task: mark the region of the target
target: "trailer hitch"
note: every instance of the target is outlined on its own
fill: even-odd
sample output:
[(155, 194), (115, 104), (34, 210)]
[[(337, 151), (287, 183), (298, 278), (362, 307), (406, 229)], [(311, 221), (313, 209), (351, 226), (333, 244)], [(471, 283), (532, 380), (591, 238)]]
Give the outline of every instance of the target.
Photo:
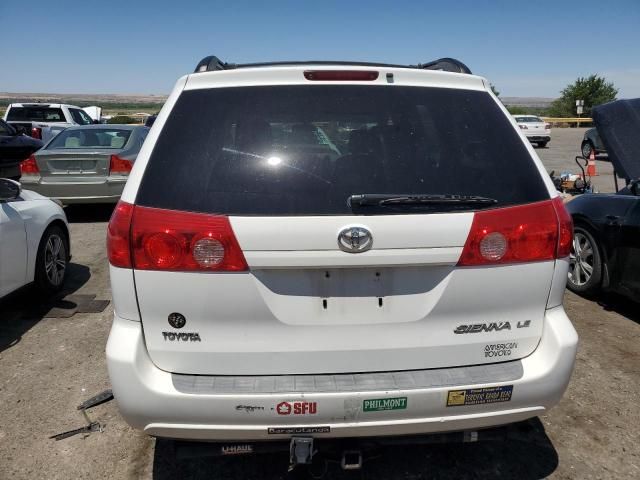
[(313, 447), (313, 437), (292, 437), (290, 444), (290, 460), (289, 471), (291, 471), (298, 465), (311, 465), (313, 457), (316, 452)]

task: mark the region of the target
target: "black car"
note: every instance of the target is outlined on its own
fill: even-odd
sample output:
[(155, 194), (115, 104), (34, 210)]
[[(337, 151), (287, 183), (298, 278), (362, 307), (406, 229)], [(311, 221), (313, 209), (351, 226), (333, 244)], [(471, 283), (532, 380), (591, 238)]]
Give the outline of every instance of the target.
[(592, 115), (617, 176), (625, 180), (625, 186), (619, 190), (614, 194), (582, 194), (566, 204), (567, 209), (574, 219), (574, 243), (569, 265), (568, 288), (574, 292), (589, 295), (604, 291), (615, 291), (635, 299), (640, 300), (640, 139), (636, 134), (640, 129), (640, 99), (614, 101), (594, 108)]
[(19, 180), (21, 175), (20, 168), (20, 163), (44, 145), (42, 141), (20, 133), (12, 126), (0, 119), (0, 178), (7, 178)]
[(599, 154), (607, 153), (604, 145), (596, 128), (589, 128), (585, 133), (581, 145), (581, 153), (584, 158), (589, 158), (592, 152), (597, 156)]

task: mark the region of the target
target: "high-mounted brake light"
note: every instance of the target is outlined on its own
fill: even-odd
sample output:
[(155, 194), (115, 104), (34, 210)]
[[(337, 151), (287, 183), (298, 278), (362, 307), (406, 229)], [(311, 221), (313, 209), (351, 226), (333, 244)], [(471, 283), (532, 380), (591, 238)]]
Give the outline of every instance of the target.
[(31, 155), (29, 158), (21, 162), (20, 167), (22, 175), (38, 175), (40, 174), (38, 166), (34, 155)]
[(127, 174), (132, 170), (133, 163), (130, 161), (122, 158), (117, 155), (110, 155), (110, 173)]
[(565, 257), (569, 254), (573, 234), (571, 217), (566, 211), (560, 198), (518, 206), (481, 211), (475, 213), (472, 225), (458, 265), (463, 266), (490, 265), (542, 261)]
[(379, 75), (379, 71), (373, 71), (341, 70), (304, 70), (304, 76), (307, 80), (316, 81), (373, 81), (377, 79)]

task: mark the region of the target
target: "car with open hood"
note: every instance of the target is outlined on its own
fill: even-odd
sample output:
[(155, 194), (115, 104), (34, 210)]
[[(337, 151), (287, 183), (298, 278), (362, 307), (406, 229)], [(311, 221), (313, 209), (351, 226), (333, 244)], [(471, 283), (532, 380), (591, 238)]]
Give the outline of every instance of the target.
[[(593, 108), (593, 119), (613, 167), (616, 193), (608, 194), (583, 194), (568, 202), (567, 207), (574, 221), (574, 238), (567, 286), (574, 292), (590, 295), (603, 291), (614, 291), (640, 301), (640, 136), (640, 99), (615, 101)], [(619, 185), (619, 180), (623, 181), (625, 185)]]

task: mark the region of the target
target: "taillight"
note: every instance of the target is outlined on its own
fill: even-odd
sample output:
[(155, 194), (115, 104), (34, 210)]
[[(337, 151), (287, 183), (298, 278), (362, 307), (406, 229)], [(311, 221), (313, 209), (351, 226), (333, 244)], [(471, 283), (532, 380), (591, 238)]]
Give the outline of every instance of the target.
[(120, 201), (114, 210), (108, 225), (107, 234), (107, 250), (109, 262), (115, 267), (128, 268), (132, 268), (130, 242), (130, 236), (131, 222), (134, 209), (133, 205)]
[(34, 155), (31, 155), (29, 158), (21, 162), (20, 167), (22, 175), (39, 175), (39, 169)]
[(559, 196), (553, 199), (553, 205), (557, 215), (559, 224), (559, 237), (556, 258), (563, 258), (569, 256), (572, 247), (573, 239), (573, 223), (571, 215), (568, 212), (561, 197)]
[(504, 264), (551, 260), (567, 256), (572, 243), (572, 227), (571, 218), (562, 204), (562, 199), (556, 199), (518, 206), (481, 211), (475, 213), (471, 228), (458, 264), (460, 266)]
[(248, 269), (243, 253), (234, 234), (228, 218), (224, 216), (141, 207), (135, 207), (132, 220), (131, 237), (133, 268), (145, 270), (194, 271), (243, 271)]
[(545, 129), (551, 129), (551, 124), (549, 123), (545, 123)]
[(345, 70), (304, 70), (304, 76), (307, 80), (316, 81), (373, 81), (377, 79), (379, 75), (379, 71), (367, 71)]
[(127, 174), (132, 170), (133, 163), (130, 161), (122, 158), (116, 155), (110, 155), (110, 173)]
[(32, 127), (31, 132), (31, 137), (38, 139), (42, 139), (42, 129), (38, 127)]
[(528, 126), (526, 125), (520, 124), (518, 125), (520, 129), (528, 129)]

